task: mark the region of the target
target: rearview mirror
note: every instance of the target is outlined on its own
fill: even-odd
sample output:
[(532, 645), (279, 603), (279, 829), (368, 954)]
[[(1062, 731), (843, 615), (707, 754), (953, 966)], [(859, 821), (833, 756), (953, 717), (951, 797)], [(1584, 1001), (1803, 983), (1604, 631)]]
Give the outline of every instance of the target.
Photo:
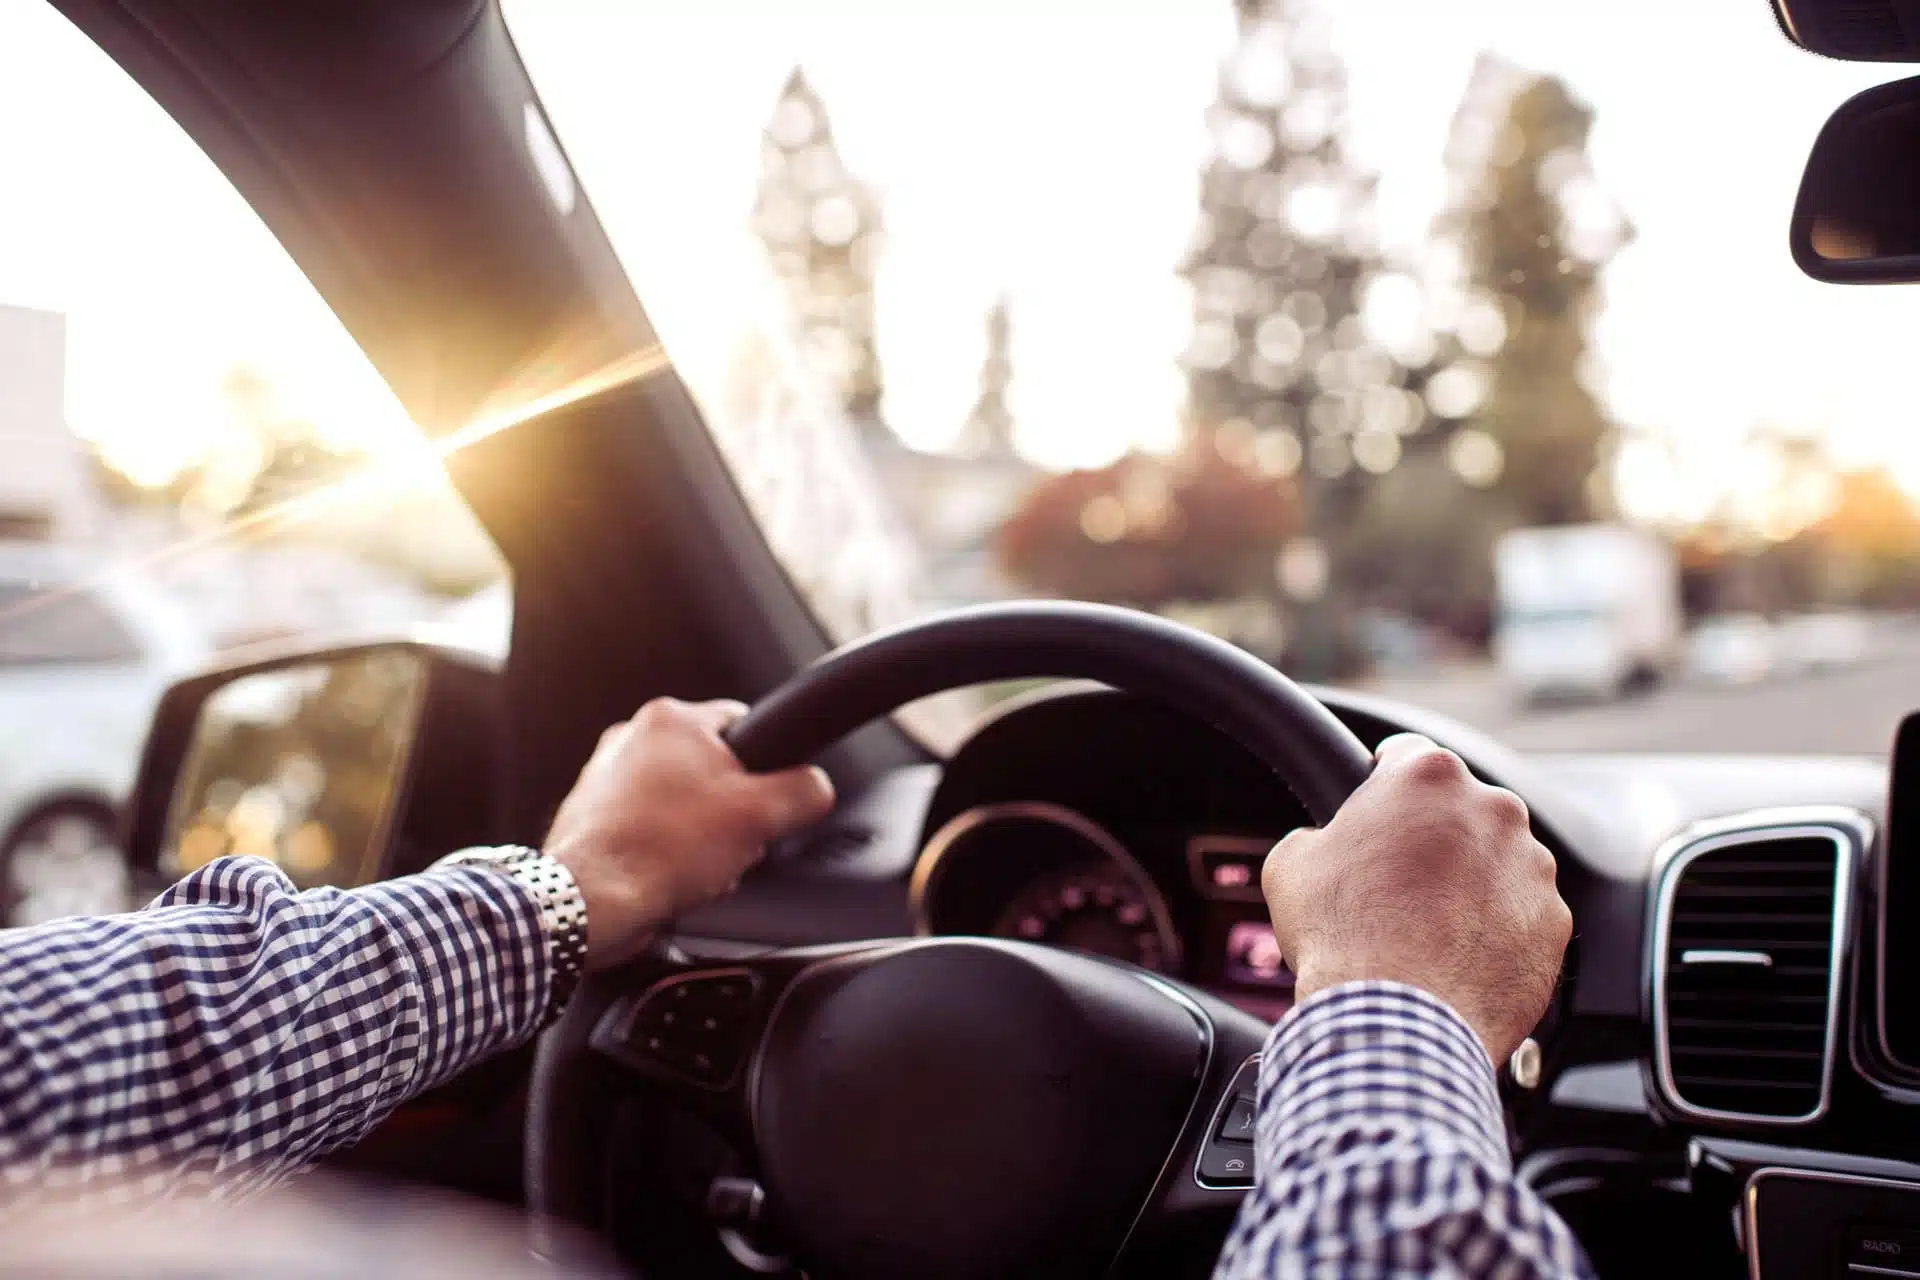
[(1920, 281), (1920, 77), (1872, 88), (1842, 104), (1822, 129), (1812, 148), (1794, 210), (1789, 238), (1796, 263), (1812, 278), (1834, 283), (1887, 283)]
[(497, 839), (494, 812), (473, 798), (494, 796), (496, 689), (492, 667), (474, 655), (410, 640), (274, 653), (194, 676), (171, 687), (156, 711), (129, 809), (127, 846), (137, 882), (147, 890), (172, 881), (222, 856), (253, 855), (273, 861), (301, 888), (328, 885), (347, 887), (418, 869), (453, 848)]
[(1776, 19), (1783, 33), (1793, 42), (1815, 54), (1846, 61), (1920, 62), (1920, 29), (1911, 0), (1772, 0)]

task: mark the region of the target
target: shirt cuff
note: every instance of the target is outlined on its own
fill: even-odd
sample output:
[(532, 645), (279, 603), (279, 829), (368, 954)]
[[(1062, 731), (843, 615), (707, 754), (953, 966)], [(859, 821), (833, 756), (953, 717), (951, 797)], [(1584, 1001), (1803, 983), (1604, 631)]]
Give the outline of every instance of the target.
[(530, 889), (510, 877), (479, 867), (458, 866), (434, 869), (351, 891), (374, 907), (399, 939), (419, 984), (425, 1034), (419, 1066), (410, 1091), (416, 1093), (447, 1080), (480, 1059), (528, 1040), (538, 1029), (550, 996), (551, 968), (539, 907)]
[(1398, 982), (1368, 981), (1339, 985), (1314, 994), (1284, 1017), (1271, 1035), (1261, 1064), (1256, 1138), (1262, 1172), (1276, 1172), (1344, 1153), (1363, 1143), (1392, 1141), (1414, 1131), (1447, 1133), (1466, 1152), (1502, 1172), (1511, 1168), (1504, 1116), (1492, 1064), (1478, 1036), (1456, 1012), (1429, 992)]

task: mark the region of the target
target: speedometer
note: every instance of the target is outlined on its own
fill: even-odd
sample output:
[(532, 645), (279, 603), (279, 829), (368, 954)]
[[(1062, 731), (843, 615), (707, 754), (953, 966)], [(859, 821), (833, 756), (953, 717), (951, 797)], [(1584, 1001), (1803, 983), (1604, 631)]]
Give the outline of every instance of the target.
[(1123, 868), (1103, 863), (1084, 865), (1043, 877), (1027, 885), (1002, 912), (992, 931), (999, 936), (1051, 944), (1131, 962), (1156, 971), (1171, 971), (1174, 967), (1176, 939), (1162, 927), (1156, 905)]
[(1015, 801), (976, 806), (949, 819), (929, 840), (916, 868), (911, 893), (922, 934), (981, 933), (1092, 952), (1178, 975), (1182, 950), (1165, 897), (1131, 853), (1108, 830), (1076, 810), (1048, 801)]

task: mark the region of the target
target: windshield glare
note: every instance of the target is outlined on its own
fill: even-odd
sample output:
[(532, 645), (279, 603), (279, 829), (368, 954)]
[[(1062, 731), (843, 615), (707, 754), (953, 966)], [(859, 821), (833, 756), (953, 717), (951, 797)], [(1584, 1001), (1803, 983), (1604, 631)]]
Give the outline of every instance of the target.
[(945, 605), (1020, 596), (1082, 597), (1156, 611), (1219, 633), (1302, 679), (1362, 686), (1446, 710), (1524, 747), (1881, 753), (1920, 686), (1920, 438), (1902, 423), (1908, 293), (1815, 286), (1788, 260), (1784, 230), (1806, 148), (1830, 109), (1885, 73), (1799, 53), (1750, 0), (1626, 4), (1661, 20), (1658, 41), (1624, 13), (1500, 0), (1146, 0), (1097, 17), (1075, 7), (811, 16), (520, 0), (506, 14), (564, 148), (774, 547), (830, 632), (841, 639)]

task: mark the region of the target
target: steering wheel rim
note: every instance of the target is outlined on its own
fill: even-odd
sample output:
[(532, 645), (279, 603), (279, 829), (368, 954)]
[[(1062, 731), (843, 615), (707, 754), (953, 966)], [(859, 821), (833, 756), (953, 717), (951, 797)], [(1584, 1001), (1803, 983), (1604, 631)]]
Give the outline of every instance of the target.
[[(856, 728), (919, 697), (989, 681), (1052, 676), (1091, 679), (1184, 708), (1241, 743), (1289, 785), (1315, 823), (1324, 825), (1371, 769), (1371, 754), (1344, 724), (1279, 671), (1222, 640), (1147, 613), (1081, 602), (1017, 602), (954, 610), (875, 635), (827, 655), (766, 696), (726, 736), (744, 765), (757, 773), (802, 763)], [(1138, 985), (1140, 1009), (1128, 1011), (1126, 990), (1031, 948), (936, 939), (887, 948), (884, 944), (772, 955), (764, 969), (780, 993), (757, 1011), (750, 1065), (734, 1075), (727, 1111), (750, 1146), (759, 1140), (771, 1044), (796, 1044), (788, 988), (819, 987), (814, 970), (887, 967), (964, 992), (983, 964), (1012, 991), (1029, 991), (1031, 1006), (1089, 998), (1074, 1024), (1126, 1019), (1173, 993), (1188, 1014), (1203, 1007), (1206, 1053), (1193, 1073), (1198, 1089), (1176, 1132), (1174, 1151), (1205, 1150), (1213, 1124), (1206, 1094), (1246, 1077), (1245, 1058), (1259, 1043), (1258, 1023), (1193, 990), (1168, 993), (1166, 981)], [(656, 953), (623, 973), (589, 975), (560, 1021), (543, 1035), (536, 1058), (527, 1118), (526, 1181), (537, 1249), (553, 1257), (565, 1253), (564, 1222), (596, 1225), (603, 1134), (595, 1123), (610, 1058), (659, 1083), (660, 1073), (622, 1047), (655, 993), (709, 971)], [(1159, 1036), (1161, 1076), (1170, 1081), (1181, 1073), (1179, 1020), (1160, 1010), (1161, 1031), (1145, 1033), (1136, 1056), (1146, 1063)], [(1174, 1157), (1154, 1177), (1152, 1197), (1161, 1198)], [(785, 1049), (788, 1072), (803, 1076), (807, 1064)], [(694, 1090), (681, 1100), (708, 1107), (711, 1095)], [(910, 955), (946, 943), (951, 955)], [(1111, 1041), (1099, 1053), (1127, 1052), (1125, 1041)], [(892, 1047), (880, 1037), (868, 1041), (882, 1055)]]
[(853, 730), (920, 697), (992, 681), (1044, 677), (1087, 678), (1177, 705), (1226, 733), (1268, 764), (1291, 787), (1316, 823), (1324, 825), (1372, 768), (1369, 750), (1321, 703), (1273, 667), (1221, 639), (1156, 615), (1107, 605), (1069, 601), (1020, 601), (950, 610), (846, 645), (809, 666), (762, 699), (726, 736), (746, 768), (759, 773), (802, 763)]

